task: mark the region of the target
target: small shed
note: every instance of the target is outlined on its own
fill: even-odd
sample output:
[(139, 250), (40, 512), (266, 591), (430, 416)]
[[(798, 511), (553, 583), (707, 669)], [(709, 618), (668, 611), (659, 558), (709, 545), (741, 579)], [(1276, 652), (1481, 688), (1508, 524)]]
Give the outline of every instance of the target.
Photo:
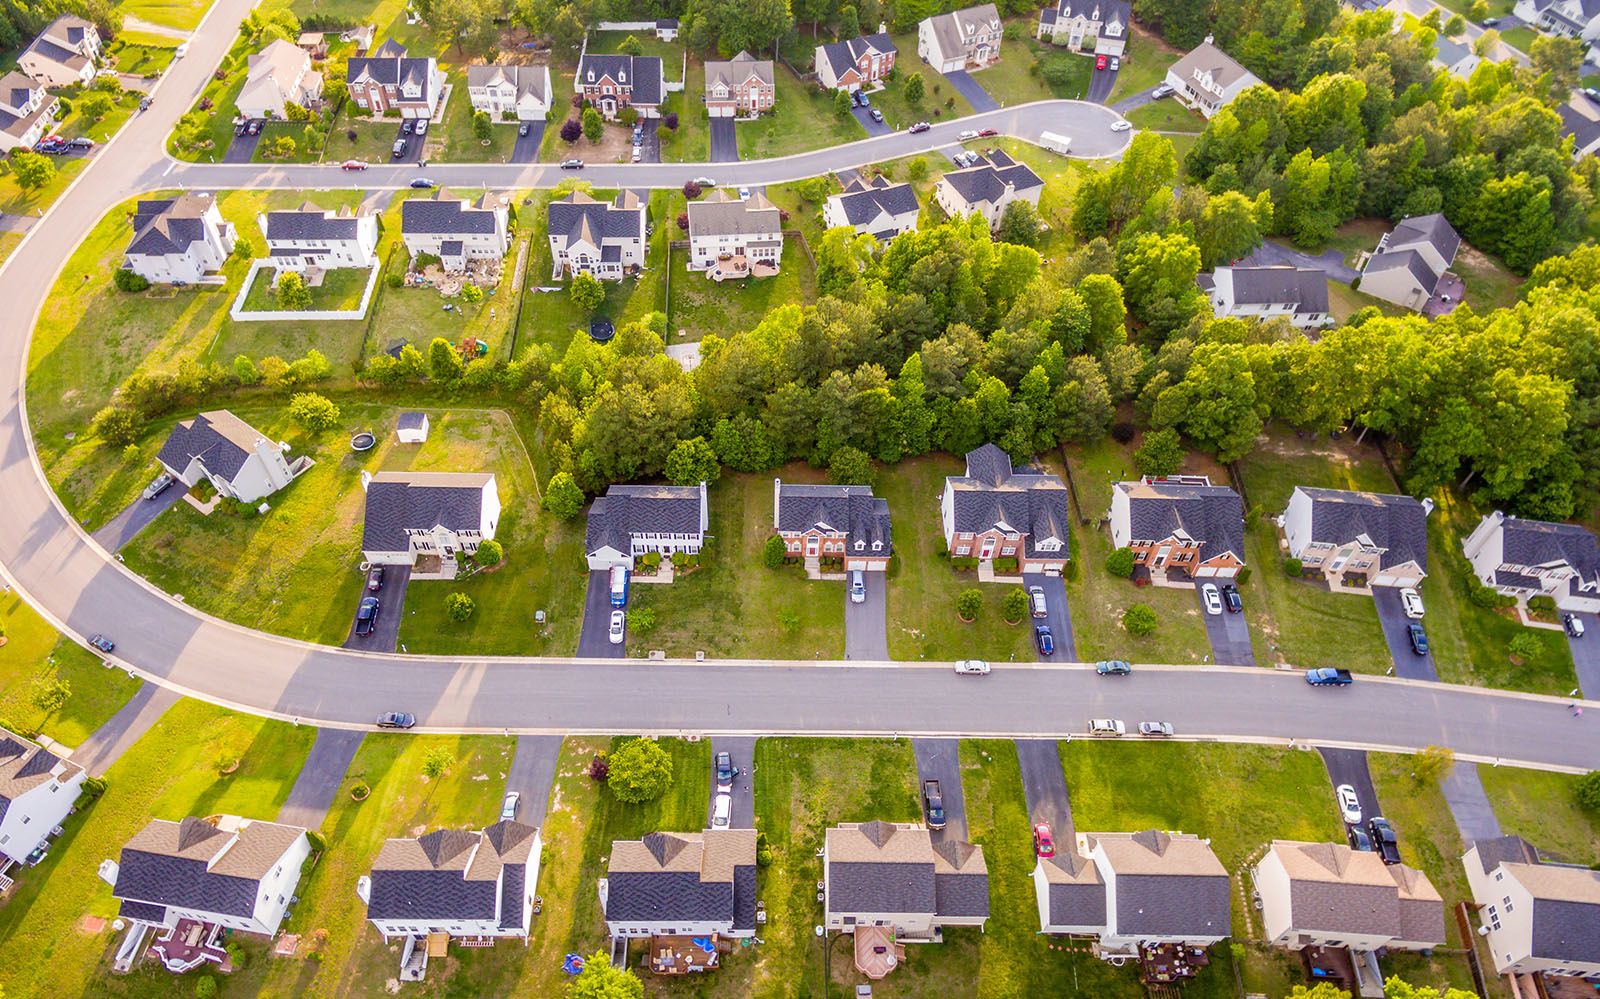
[(397, 427), (397, 438), (402, 443), (411, 443), (420, 444), (427, 440), (429, 432), (429, 419), (427, 414), (419, 412), (407, 412), (400, 415)]

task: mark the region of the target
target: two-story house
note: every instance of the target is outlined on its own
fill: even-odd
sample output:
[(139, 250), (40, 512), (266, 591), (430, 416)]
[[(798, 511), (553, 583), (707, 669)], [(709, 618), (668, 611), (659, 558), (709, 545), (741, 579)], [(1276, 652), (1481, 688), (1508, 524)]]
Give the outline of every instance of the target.
[(612, 484), (605, 495), (595, 499), (588, 515), (586, 531), (586, 559), (591, 571), (605, 571), (620, 566), (633, 571), (636, 556), (654, 551), (667, 558), (676, 553), (696, 554), (702, 549), (708, 526), (707, 487), (702, 483), (696, 486)]
[(551, 106), (552, 94), (551, 79), (548, 65), (474, 65), (467, 68), (467, 79), (470, 101), (474, 110), (488, 113), (496, 120), (512, 117), (521, 122), (544, 121)]
[(1181, 103), (1193, 108), (1209, 119), (1246, 89), (1263, 82), (1215, 45), (1208, 35), (1205, 41), (1169, 67), (1165, 80)]
[(1178, 476), (1115, 483), (1109, 517), (1113, 546), (1131, 548), (1136, 566), (1147, 572), (1154, 583), (1187, 585), (1190, 580), (1212, 577), (1233, 578), (1244, 565), (1244, 537), (1243, 506), (1240, 496), (1228, 487), (1212, 485), (1205, 476)]
[(1427, 574), (1427, 517), (1433, 507), (1432, 500), (1418, 500), (1410, 496), (1297, 486), (1278, 521), (1288, 555), (1301, 561), (1303, 569), (1322, 573), (1330, 589), (1417, 586)]
[(934, 189), (934, 199), (947, 214), (955, 218), (964, 218), (974, 213), (981, 215), (992, 230), (997, 229), (1008, 206), (1016, 201), (1025, 201), (1037, 208), (1044, 186), (1043, 180), (1026, 164), (1015, 161), (1002, 150), (992, 149), (985, 161), (971, 167), (945, 173)]
[(54, 113), (60, 101), (49, 94), (43, 85), (16, 71), (10, 71), (0, 78), (0, 153), (16, 149), (31, 150), (50, 129), (54, 122)]
[[(650, 969), (657, 974), (699, 973), (719, 966), (719, 941), (749, 939), (755, 935), (757, 903), (756, 831), (752, 829), (709, 829), (699, 833), (652, 832), (637, 840), (613, 840), (607, 861), (607, 872), (597, 883), (602, 911), (611, 939), (647, 939)], [(695, 938), (708, 938), (709, 947), (695, 944)]]
[(222, 283), (221, 269), (234, 249), (235, 235), (232, 225), (224, 221), (211, 194), (184, 193), (174, 198), (141, 200), (137, 203), (132, 224), (133, 237), (124, 252), (124, 267), (154, 283)]
[(205, 963), (227, 962), (223, 933), (244, 933), (270, 937), (276, 934), (294, 897), (303, 864), (312, 852), (306, 828), (227, 815), (208, 819), (190, 817), (178, 822), (155, 819), (125, 844), (117, 861), (103, 861), (99, 872), (120, 904), (118, 916), (157, 929), (157, 939), (150, 949), (172, 973), (184, 973)]
[(728, 61), (712, 60), (705, 62), (705, 84), (704, 99), (709, 117), (753, 117), (772, 110), (775, 102), (775, 77), (773, 60), (758, 60), (747, 51), (741, 51)]
[(1600, 549), (1592, 532), (1577, 525), (1521, 519), (1496, 510), (1486, 515), (1463, 543), (1463, 551), (1472, 566), (1473, 573), (1483, 584), (1520, 600), (1539, 595), (1550, 595), (1563, 612), (1600, 612)]
[(248, 56), (246, 81), (236, 100), (236, 108), (242, 117), (257, 119), (286, 119), (286, 106), (295, 105), (309, 109), (319, 102), (323, 83), (321, 74), (312, 69), (311, 58), (303, 48), (284, 40), (275, 39), (259, 52)]
[(621, 110), (632, 107), (645, 119), (658, 117), (667, 90), (661, 58), (615, 54), (592, 54), (586, 52), (580, 60), (575, 77), (575, 90), (607, 118), (615, 118)]
[(819, 83), (826, 89), (863, 90), (877, 89), (895, 65), (897, 50), (883, 24), (876, 33), (816, 46), (814, 63)]
[(210, 482), (219, 495), (247, 503), (255, 502), (285, 487), (315, 463), (311, 458), (304, 456), (289, 461), (287, 444), (275, 442), (226, 409), (201, 413), (177, 423), (158, 453), (158, 460), (165, 470), (187, 488), (204, 481)]
[(502, 820), (479, 831), (440, 828), (416, 837), (391, 839), (384, 843), (370, 873), (359, 878), (355, 891), (367, 908), (367, 918), (388, 943), (398, 938), (407, 941), (403, 963), (408, 963), (414, 947), (430, 934), (440, 933), (466, 941), (491, 944), (499, 938), (528, 939), (541, 860), (541, 835), (536, 827), (512, 820)]
[(790, 555), (804, 558), (808, 567), (815, 567), (823, 557), (843, 559), (846, 570), (884, 571), (892, 554), (891, 522), (887, 500), (873, 496), (871, 486), (785, 483), (774, 478), (774, 530), (784, 541)]
[(402, 205), (401, 230), (402, 240), (413, 258), (422, 253), (437, 255), (445, 272), (464, 271), (469, 260), (501, 260), (509, 246), (509, 199), (503, 195), (487, 192), (475, 202), (451, 196), (441, 187), (432, 198), (406, 200)]
[(998, 11), (993, 3), (986, 3), (923, 19), (918, 25), (918, 55), (937, 72), (942, 73), (963, 70), (973, 71), (987, 68), (999, 59), (1003, 27)]
[(1439, 69), (1464, 82), (1470, 80), (1473, 73), (1484, 60), (1474, 49), (1473, 40), (1466, 38), (1450, 38), (1441, 33), (1435, 41), (1435, 51), (1430, 63), (1433, 67)]
[(267, 255), (272, 265), (280, 270), (303, 272), (309, 269), (371, 268), (377, 260), (378, 220), (376, 214), (366, 211), (354, 212), (345, 206), (333, 211), (308, 203), (295, 210), (269, 211), (258, 216), (258, 225), (266, 241)]
[(1573, 159), (1578, 160), (1583, 157), (1600, 154), (1600, 102), (1581, 91), (1574, 91), (1568, 100), (1556, 109), (1562, 120), (1563, 135), (1573, 140)]
[(623, 190), (610, 202), (599, 202), (584, 191), (575, 191), (563, 199), (549, 203), (547, 214), (548, 236), (553, 264), (552, 280), (582, 272), (604, 280), (618, 280), (644, 266), (647, 248), (646, 203), (631, 190)]
[(1366, 255), (1360, 266), (1359, 288), (1362, 292), (1414, 311), (1423, 311), (1440, 293), (1440, 285), (1453, 263), (1461, 243), (1459, 236), (1443, 214), (1435, 214), (1405, 218), (1380, 239), (1375, 251)]
[(1600, 977), (1600, 870), (1545, 861), (1531, 844), (1514, 835), (1498, 839), (1477, 839), (1462, 859), (1486, 944), (1498, 975), (1538, 974), (1578, 978)]
[(458, 569), (459, 556), (475, 554), (481, 541), (494, 538), (501, 510), (495, 474), (404, 471), (384, 471), (374, 474), (363, 471), (360, 478), (366, 495), (362, 548), (364, 560), (379, 565), (411, 565), (411, 579), (453, 579)]
[(18, 67), (26, 75), (44, 85), (52, 87), (64, 87), (74, 84), (87, 84), (93, 80), (102, 41), (93, 22), (70, 14), (64, 14), (57, 17), (39, 33), (18, 58)]
[(1061, 574), (1069, 560), (1069, 509), (1067, 488), (1058, 476), (1030, 468), (1014, 469), (1009, 455), (991, 442), (967, 454), (965, 475), (946, 477), (940, 506), (943, 536), (951, 556), (989, 562), (996, 558), (1015, 558), (1022, 573)]
[(391, 109), (398, 110), (402, 118), (432, 119), (439, 110), (446, 79), (433, 57), (409, 57), (405, 46), (391, 38), (368, 55), (349, 58), (347, 62), (347, 83), (349, 96), (355, 105), (375, 117), (381, 117)]
[(0, 876), (14, 864), (34, 864), (44, 857), (49, 839), (72, 811), (85, 777), (83, 769), (10, 731), (0, 728), (0, 862)]
[(1591, 62), (1600, 61), (1600, 0), (1518, 0), (1513, 9), (1514, 15), (1521, 21), (1547, 34), (1579, 39), (1586, 44), (1585, 59)]
[(1272, 945), (1297, 952), (1308, 947), (1347, 947), (1358, 956), (1384, 950), (1424, 951), (1442, 947), (1447, 939), (1444, 901), (1425, 874), (1403, 864), (1387, 865), (1375, 851), (1355, 851), (1341, 843), (1314, 843), (1279, 840), (1273, 843), (1251, 871), (1253, 885), (1259, 897), (1265, 939)]
[(849, 226), (860, 234), (870, 235), (886, 246), (895, 236), (916, 230), (920, 211), (915, 191), (909, 183), (893, 183), (881, 175), (875, 175), (869, 182), (853, 177), (842, 193), (831, 195), (826, 199), (823, 209), (824, 225), (828, 228)]
[(1131, 0), (1058, 0), (1057, 4), (1042, 8), (1036, 35), (1040, 39), (1067, 46), (1076, 51), (1092, 51), (1095, 55), (1122, 56), (1125, 51), (1132, 14)]
[(1197, 282), (1210, 300), (1215, 316), (1262, 320), (1285, 317), (1295, 326), (1302, 329), (1320, 328), (1333, 322), (1329, 309), (1327, 277), (1321, 270), (1283, 266), (1219, 266), (1210, 274), (1197, 275)]
[(784, 237), (780, 210), (762, 194), (756, 192), (746, 199), (741, 199), (723, 190), (716, 190), (702, 200), (689, 202), (687, 211), (689, 226), (689, 270), (704, 270), (715, 281), (749, 276), (764, 277), (777, 275), (781, 264)]

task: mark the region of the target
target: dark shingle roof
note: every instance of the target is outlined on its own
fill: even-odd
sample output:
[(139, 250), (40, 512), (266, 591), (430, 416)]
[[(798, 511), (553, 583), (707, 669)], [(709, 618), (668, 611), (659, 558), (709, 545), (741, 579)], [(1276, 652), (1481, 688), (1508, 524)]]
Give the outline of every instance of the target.
[(214, 411), (197, 415), (190, 420), (178, 422), (158, 453), (158, 461), (170, 468), (181, 472), (197, 457), (211, 474), (230, 480), (236, 475), (252, 455), (253, 438), (264, 436), (228, 411)]
[(935, 915), (942, 917), (958, 917), (989, 916), (988, 874), (935, 874)]
[(1002, 153), (998, 152), (991, 157), (991, 162), (945, 174), (943, 179), (969, 204), (998, 202), (1003, 196), (1007, 185), (1012, 185), (1017, 193), (1044, 186), (1042, 179), (1026, 165), (1012, 161)]
[(502, 821), (479, 832), (446, 829), (435, 830), (415, 839), (387, 840), (370, 875), (369, 919), (434, 921), (498, 919), (501, 927), (521, 929), (521, 906), (527, 887), (525, 870), (537, 828), (514, 821)]
[(659, 105), (663, 98), (663, 64), (661, 58), (612, 54), (585, 54), (579, 65), (576, 78), (579, 86), (598, 81), (601, 77), (609, 76), (620, 85), (632, 88), (629, 103), (635, 105)]
[(501, 930), (522, 929), (523, 897), (525, 883), (526, 867), (521, 864), (508, 864), (503, 867), (500, 900), (500, 917), (497, 925)]
[(120, 901), (118, 915), (157, 924), (162, 924), (166, 921), (167, 906), (158, 905), (128, 900)]
[(203, 216), (214, 202), (210, 195), (185, 194), (173, 199), (142, 200), (137, 204), (132, 225), (134, 236), (125, 253), (154, 256), (185, 252), (192, 243), (203, 240), (205, 234)]
[(732, 921), (734, 912), (734, 885), (730, 882), (703, 882), (699, 871), (666, 871), (636, 872), (615, 872), (608, 877), (607, 918), (612, 920), (657, 921), (673, 919), (703, 921)]
[(245, 917), (252, 916), (260, 881), (304, 834), (302, 828), (264, 822), (245, 824), (233, 833), (192, 817), (177, 823), (154, 820), (121, 850), (113, 896), (119, 899)]
[(994, 444), (986, 444), (967, 455), (967, 475), (946, 478), (953, 493), (954, 530), (963, 533), (980, 533), (1002, 524), (1027, 535), (1027, 554), (1036, 554), (1035, 541), (1045, 538), (1056, 538), (1064, 542), (1061, 551), (1042, 553), (1052, 557), (1065, 558), (1069, 526), (1067, 490), (1059, 477), (1040, 473), (1033, 469), (1014, 470), (1007, 454)]
[(1427, 567), (1427, 512), (1420, 501), (1409, 496), (1320, 488), (1296, 487), (1311, 500), (1311, 540), (1319, 543), (1344, 544), (1361, 537), (1367, 538), (1373, 546), (1386, 549), (1379, 564), (1385, 568), (1412, 562), (1425, 571)]
[(1588, 583), (1600, 582), (1600, 549), (1593, 534), (1584, 528), (1572, 524), (1526, 520), (1508, 516), (1502, 523), (1502, 563), (1521, 566), (1544, 566), (1564, 563), (1570, 566), (1581, 580)]
[(347, 64), (347, 79), (353, 83), (358, 83), (365, 79), (378, 84), (397, 85), (407, 82), (417, 83), (421, 88), (421, 99), (430, 100), (430, 77), (429, 68), (431, 60), (424, 57), (412, 58), (406, 56), (407, 48), (391, 38), (368, 56), (349, 58)]
[(1116, 487), (1129, 492), (1130, 541), (1159, 541), (1183, 532), (1200, 544), (1199, 559), (1203, 561), (1231, 552), (1244, 561), (1244, 535), (1242, 499), (1228, 487), (1173, 481), (1154, 480), (1147, 483), (1119, 483)]
[(873, 222), (881, 212), (894, 216), (919, 213), (920, 209), (914, 190), (909, 184), (893, 184), (879, 176), (874, 178), (870, 185), (855, 180), (837, 197), (847, 219), (855, 227)]
[(753, 930), (756, 925), (757, 897), (757, 875), (755, 866), (747, 865), (738, 865), (734, 871), (733, 894), (734, 909), (732, 926), (734, 930)]
[(1227, 876), (1199, 875), (1133, 875), (1119, 874), (1116, 879), (1117, 928), (1120, 933), (1132, 935), (1187, 937), (1227, 936), (1230, 931), (1230, 888)]
[(411, 411), (400, 414), (397, 421), (397, 427), (402, 430), (415, 429), (420, 429), (428, 419), (425, 413)]
[(1238, 304), (1269, 305), (1292, 303), (1300, 313), (1326, 313), (1328, 309), (1328, 290), (1326, 274), (1319, 270), (1298, 268), (1291, 266), (1266, 266), (1262, 267), (1231, 267), (1231, 271), (1234, 302)]
[(1460, 244), (1460, 237), (1443, 214), (1436, 213), (1402, 219), (1389, 234), (1385, 245), (1394, 249), (1419, 242), (1429, 242), (1438, 252), (1447, 266), (1453, 261)]
[[(1554, 961), (1600, 962), (1600, 905), (1594, 902), (1535, 898), (1532, 921), (1532, 955)], [(1600, 873), (1584, 872), (1599, 881)]]
[(494, 234), (497, 230), (497, 202), (473, 206), (464, 199), (446, 198), (442, 190), (437, 197), (406, 200), (402, 206), (402, 234)]
[(833, 862), (829, 863), (828, 903), (831, 910), (839, 912), (937, 913), (935, 877), (931, 860), (925, 863), (862, 862)]
[(1490, 874), (1501, 862), (1537, 864), (1542, 860), (1536, 847), (1520, 836), (1510, 835), (1493, 838), (1475, 840), (1473, 846), (1477, 849), (1483, 873)]
[(1600, 142), (1600, 120), (1574, 106), (1579, 102), (1588, 103), (1586, 98), (1580, 95), (1561, 105), (1557, 110), (1563, 122), (1563, 134), (1574, 136), (1576, 150), (1581, 153)]
[(631, 538), (634, 533), (671, 533), (694, 534), (700, 532), (702, 496), (697, 486), (612, 485), (605, 496), (596, 498), (587, 517), (586, 550), (592, 553), (607, 545), (623, 553), (631, 552)]
[(548, 230), (553, 235), (565, 235), (570, 242), (581, 235), (599, 241), (610, 239), (644, 239), (644, 219), (637, 202), (623, 193), (611, 202), (596, 201), (585, 192), (575, 191), (564, 199), (550, 203), (548, 207)]
[(382, 472), (372, 478), (367, 487), (362, 549), (371, 552), (407, 551), (409, 544), (407, 530), (424, 530), (439, 526), (455, 531), (479, 529), (481, 525), (483, 486), (494, 478), (491, 473)]
[(860, 57), (875, 50), (885, 54), (898, 52), (888, 33), (875, 33), (842, 41), (838, 41), (821, 46), (824, 58), (832, 69), (836, 77), (853, 68)]
[(264, 235), (269, 242), (280, 240), (350, 240), (358, 238), (358, 216), (308, 205), (296, 210), (266, 212)]
[[(802, 532), (821, 527), (846, 535), (848, 552), (856, 552), (857, 541), (864, 543), (863, 553), (889, 555), (892, 550), (891, 523), (887, 500), (873, 496), (871, 487), (863, 486), (782, 483), (779, 487), (777, 529), (784, 532)], [(873, 542), (881, 542), (881, 547), (874, 551)]]

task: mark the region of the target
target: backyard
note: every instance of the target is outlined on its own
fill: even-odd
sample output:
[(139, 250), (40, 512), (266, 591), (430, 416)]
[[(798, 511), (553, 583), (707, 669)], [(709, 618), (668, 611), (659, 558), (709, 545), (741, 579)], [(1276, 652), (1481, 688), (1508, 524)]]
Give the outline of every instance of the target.
[[(688, 250), (671, 250), (668, 266), (673, 267), (669, 290), (669, 344), (700, 339), (711, 333), (726, 337), (752, 328), (780, 304), (812, 302), (816, 295), (815, 273), (804, 251), (794, 238), (785, 238), (779, 274), (772, 277), (715, 282), (703, 273), (687, 269)], [(682, 194), (672, 195), (673, 206), (683, 212)], [(675, 237), (684, 234), (676, 228), (673, 213), (665, 224), (671, 226)]]
[[(354, 311), (360, 308), (361, 300), (371, 273), (368, 268), (336, 268), (323, 271), (319, 283), (306, 285), (311, 301), (308, 311)], [(244, 300), (242, 312), (260, 312), (277, 310), (286, 308), (278, 300), (276, 289), (276, 278), (279, 273), (269, 266), (257, 271)]]

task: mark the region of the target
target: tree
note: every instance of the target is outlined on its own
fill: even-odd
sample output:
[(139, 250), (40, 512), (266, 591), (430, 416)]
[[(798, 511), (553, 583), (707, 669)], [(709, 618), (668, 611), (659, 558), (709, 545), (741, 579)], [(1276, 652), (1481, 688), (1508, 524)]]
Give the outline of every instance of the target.
[(430, 344), (428, 359), (428, 372), (430, 380), (443, 384), (454, 382), (460, 377), (463, 365), (461, 356), (449, 341), (441, 337), (435, 337)]
[(46, 714), (54, 713), (62, 708), (70, 698), (71, 688), (69, 682), (54, 670), (35, 675), (30, 685), (29, 702), (37, 709)]
[(1578, 779), (1574, 785), (1574, 797), (1579, 806), (1588, 811), (1600, 814), (1600, 769), (1589, 772)]
[(663, 123), (666, 128), (675, 133), (679, 126), (679, 117), (677, 112), (667, 112), (663, 117)]
[(312, 433), (321, 433), (331, 429), (339, 422), (340, 410), (336, 404), (326, 397), (317, 393), (297, 393), (292, 397), (289, 408), (291, 418), (302, 427)]
[(1295, 985), (1285, 999), (1351, 999), (1351, 994), (1329, 982), (1320, 982), (1313, 986), (1309, 986), (1302, 984)]
[(1178, 433), (1170, 428), (1146, 432), (1140, 446), (1134, 453), (1135, 465), (1141, 475), (1159, 477), (1170, 476), (1179, 471), (1184, 460), (1184, 450)]
[(422, 763), (422, 770), (423, 776), (429, 779), (437, 779), (447, 774), (457, 761), (447, 748), (440, 745), (427, 750)]
[(1465, 31), (1465, 18), (1459, 13), (1450, 17), (1445, 23), (1443, 29), (1444, 35), (1452, 38), (1460, 36)]
[(492, 135), (492, 121), (487, 111), (478, 111), (473, 114), (472, 125), (473, 134), (478, 140), (489, 141)]
[(1455, 764), (1455, 754), (1449, 747), (1436, 745), (1429, 745), (1420, 750), (1412, 759), (1411, 775), (1420, 784), (1438, 784)]
[(276, 303), (280, 309), (287, 311), (302, 311), (311, 309), (312, 299), (310, 290), (306, 285), (303, 277), (299, 272), (287, 270), (278, 272), (275, 288)]
[(925, 83), (921, 74), (913, 72), (905, 80), (903, 86), (904, 97), (911, 105), (920, 105), (925, 95)]
[(630, 33), (617, 48), (620, 53), (637, 57), (643, 55), (643, 46), (638, 38)]
[(1105, 563), (1105, 567), (1108, 573), (1123, 579), (1132, 577), (1136, 562), (1136, 558), (1130, 547), (1119, 547), (1108, 554)]
[(607, 783), (617, 798), (624, 803), (637, 804), (653, 800), (661, 796), (673, 782), (673, 763), (669, 754), (654, 741), (638, 738), (627, 742), (612, 754)]
[(236, 356), (232, 364), (234, 377), (242, 386), (252, 386), (258, 384), (261, 380), (261, 375), (254, 361), (246, 355), (242, 354)]
[(459, 623), (464, 622), (471, 618), (475, 610), (475, 603), (470, 596), (463, 592), (456, 591), (447, 595), (445, 599), (445, 607), (447, 615), (450, 619)]
[(46, 156), (26, 150), (13, 150), (10, 159), (12, 172), (18, 184), (26, 190), (33, 190), (44, 186), (54, 178), (56, 171), (54, 165)]
[(563, 471), (555, 474), (545, 488), (541, 502), (543, 507), (558, 519), (563, 521), (570, 520), (581, 510), (584, 502), (584, 495), (569, 472)]
[(1041, 233), (1040, 219), (1037, 211), (1033, 205), (1027, 201), (1018, 199), (1010, 203), (1004, 211), (998, 228), (997, 237), (1002, 242), (1031, 247), (1037, 246)]
[(834, 96), (834, 112), (837, 118), (842, 120), (850, 118), (852, 114), (853, 102), (849, 92), (845, 90), (837, 90)]
[(586, 314), (591, 314), (605, 302), (606, 291), (598, 279), (586, 271), (579, 271), (573, 278), (569, 287), (569, 297), (573, 304)]
[(763, 547), (763, 564), (770, 569), (775, 569), (782, 566), (787, 556), (787, 543), (780, 535), (772, 535)]
[(1476, 999), (1476, 992), (1450, 987), (1419, 986), (1408, 983), (1397, 977), (1391, 977), (1384, 982), (1384, 991), (1388, 999)]
[(113, 283), (120, 291), (132, 293), (145, 291), (150, 287), (151, 283), (148, 279), (127, 268), (121, 268), (113, 273)]
[(1003, 597), (1001, 607), (1003, 616), (1007, 622), (1014, 623), (1019, 622), (1028, 615), (1030, 601), (1027, 593), (1022, 587), (1013, 587)]
[(1195, 283), (1201, 262), (1200, 249), (1188, 238), (1178, 233), (1164, 235), (1145, 233), (1136, 237), (1131, 246), (1125, 242), (1118, 250), (1118, 267), (1127, 306), (1137, 316), (1153, 326), (1175, 309), (1183, 322), (1197, 309), (1203, 296)]
[(77, 111), (84, 117), (97, 122), (104, 118), (112, 109), (115, 102), (110, 94), (99, 91), (92, 91), (79, 98), (76, 104)]
[(216, 978), (209, 975), (205, 975), (196, 980), (194, 990), (196, 999), (213, 999), (218, 994), (219, 988)]
[(560, 128), (559, 135), (562, 140), (569, 144), (575, 143), (583, 133), (582, 123), (577, 118), (568, 118)]
[(962, 620), (970, 622), (976, 619), (982, 610), (982, 594), (977, 588), (969, 588), (960, 592), (956, 599), (956, 610), (958, 615)]
[(474, 557), (475, 561), (480, 565), (488, 567), (500, 564), (504, 558), (504, 549), (500, 542), (490, 539), (485, 539), (480, 542)]
[(292, 136), (283, 135), (276, 138), (272, 145), (271, 151), (274, 156), (280, 158), (288, 158), (294, 156), (298, 146)]
[(1304, 573), (1304, 568), (1302, 560), (1298, 558), (1290, 557), (1283, 560), (1283, 569), (1286, 576), (1292, 579), (1300, 579)]
[(91, 421), (90, 428), (92, 433), (108, 446), (122, 447), (136, 442), (142, 428), (138, 416), (132, 410), (122, 406), (106, 406), (97, 412)]
[(468, 283), (462, 287), (460, 294), (463, 300), (468, 303), (476, 303), (481, 301), (484, 295), (482, 288), (476, 284)]
[(1489, 6), (1486, 0), (1474, 0), (1469, 8), (1468, 15), (1471, 21), (1480, 24), (1483, 20), (1489, 16)]
[(1536, 36), (1529, 47), (1528, 54), (1535, 71), (1541, 74), (1550, 73), (1552, 91), (1563, 95), (1577, 86), (1585, 50), (1585, 43), (1578, 38), (1541, 34)]
[(609, 955), (603, 951), (597, 951), (586, 959), (583, 970), (565, 986), (567, 999), (642, 999), (644, 992), (642, 981), (628, 969), (617, 967), (611, 963)]
[(870, 459), (866, 453), (854, 447), (845, 446), (835, 449), (829, 460), (829, 476), (832, 483), (844, 485), (871, 485), (875, 478)]
[(715, 482), (720, 475), (721, 466), (716, 453), (709, 442), (702, 436), (679, 440), (666, 457), (664, 472), (668, 480), (675, 485), (692, 485)]
[(1127, 338), (1126, 315), (1122, 286), (1115, 277), (1105, 274), (1089, 274), (1080, 281), (1076, 291), (1088, 310), (1090, 323), (1090, 337), (1084, 348), (1086, 353), (1102, 355), (1125, 343)]
[[(692, 179), (683, 185), (682, 192), (686, 200), (691, 201), (698, 199), (703, 193), (703, 187)], [(687, 218), (685, 214), (684, 218), (686, 223)]]
[(1122, 625), (1127, 632), (1136, 637), (1143, 637), (1152, 633), (1157, 628), (1158, 620), (1156, 612), (1148, 605), (1140, 603), (1131, 605), (1124, 613), (1122, 619)]
[(604, 129), (604, 119), (598, 110), (592, 107), (588, 107), (583, 110), (581, 117), (583, 135), (589, 142), (597, 144), (602, 140)]
[(1195, 221), (1195, 242), (1200, 248), (1203, 267), (1214, 268), (1244, 256), (1262, 242), (1261, 219), (1272, 220), (1271, 194), (1264, 190), (1254, 202), (1235, 190), (1208, 198), (1200, 218)]

